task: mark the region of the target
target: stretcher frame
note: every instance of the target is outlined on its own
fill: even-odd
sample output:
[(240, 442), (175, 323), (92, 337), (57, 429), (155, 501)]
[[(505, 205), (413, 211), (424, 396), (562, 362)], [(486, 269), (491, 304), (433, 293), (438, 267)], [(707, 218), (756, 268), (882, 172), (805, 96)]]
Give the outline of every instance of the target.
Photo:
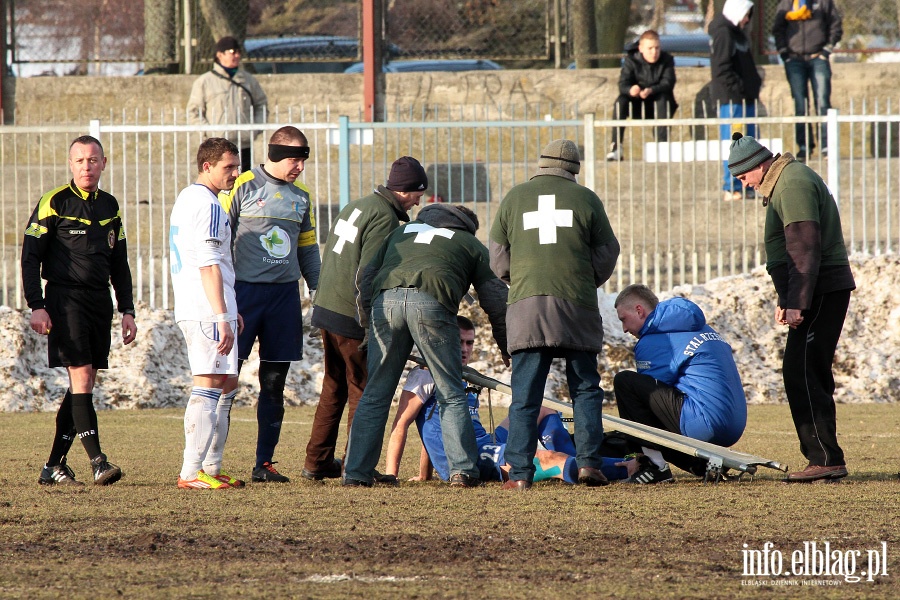
[[(616, 431), (639, 440), (680, 452), (707, 461), (704, 480), (717, 482), (726, 477), (726, 471), (734, 470), (739, 472), (738, 479), (742, 479), (745, 474), (749, 475), (751, 481), (760, 466), (784, 472), (789, 470), (788, 466), (777, 461), (727, 448), (650, 426), (603, 413), (602, 417), (605, 431)], [(463, 379), (474, 385), (488, 388), (511, 397), (512, 391), (509, 385), (480, 373), (471, 367), (463, 366)], [(569, 414), (573, 414), (573, 404), (549, 398), (544, 396), (543, 405)], [(410, 356), (410, 360), (422, 366), (426, 366), (425, 361), (418, 356)]]

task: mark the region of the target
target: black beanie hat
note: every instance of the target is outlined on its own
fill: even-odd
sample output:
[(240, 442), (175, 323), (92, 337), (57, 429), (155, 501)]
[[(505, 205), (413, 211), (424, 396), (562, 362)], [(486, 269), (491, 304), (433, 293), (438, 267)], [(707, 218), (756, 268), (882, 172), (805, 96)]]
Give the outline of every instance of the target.
[(404, 156), (394, 161), (391, 168), (386, 184), (387, 189), (394, 191), (406, 192), (415, 191), (424, 191), (428, 186), (428, 180), (424, 169), (420, 163), (414, 158), (408, 156)]
[(225, 36), (218, 40), (215, 47), (215, 51), (218, 53), (221, 52), (225, 52), (229, 50), (240, 50), (240, 44), (237, 39), (231, 36)]

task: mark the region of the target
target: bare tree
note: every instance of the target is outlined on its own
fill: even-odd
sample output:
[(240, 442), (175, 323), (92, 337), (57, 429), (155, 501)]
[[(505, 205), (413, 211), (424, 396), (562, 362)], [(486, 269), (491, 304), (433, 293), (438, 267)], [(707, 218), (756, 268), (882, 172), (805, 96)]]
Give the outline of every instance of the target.
[(572, 32), (574, 40), (572, 46), (577, 69), (596, 67), (596, 61), (591, 57), (597, 53), (597, 24), (594, 17), (595, 11), (594, 0), (573, 0), (572, 7)]
[(596, 30), (599, 54), (613, 54), (617, 57), (602, 59), (598, 66), (605, 67), (618, 67), (621, 61), (618, 57), (622, 52), (627, 30), (631, 7), (631, 3), (620, 0), (595, 0)]
[(665, 16), (667, 5), (671, 3), (664, 0), (655, 0), (654, 4), (653, 15), (650, 24), (649, 29), (652, 29), (658, 32), (662, 32), (665, 24)]
[(144, 66), (146, 74), (157, 73), (173, 73), (177, 70), (176, 50), (177, 38), (176, 27), (177, 20), (175, 0), (144, 1)]
[(201, 13), (206, 21), (213, 39), (217, 40), (223, 36), (230, 35), (242, 41), (246, 38), (247, 18), (249, 14), (249, 0), (199, 0)]

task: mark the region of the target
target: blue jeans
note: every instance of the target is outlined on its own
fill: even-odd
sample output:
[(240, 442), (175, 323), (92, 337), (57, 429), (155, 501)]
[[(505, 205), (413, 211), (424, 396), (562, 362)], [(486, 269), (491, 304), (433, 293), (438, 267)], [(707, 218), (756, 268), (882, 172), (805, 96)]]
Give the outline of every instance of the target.
[(415, 288), (395, 288), (381, 292), (373, 302), (369, 329), (368, 360), (368, 381), (355, 413), (350, 430), (345, 467), (345, 478), (371, 483), (381, 453), (391, 402), (411, 350), (415, 344), (427, 364), (435, 382), (435, 395), (439, 406), (444, 446), (451, 474), (462, 473), (478, 478), (479, 470), (476, 464), (478, 456), (474, 428), (470, 416), (463, 382), (460, 339), (456, 316), (430, 295)]
[[(726, 154), (723, 163), (723, 190), (730, 191), (740, 191), (742, 187), (741, 182), (736, 178), (732, 176), (728, 168), (728, 147), (730, 147), (732, 132), (732, 124), (722, 124), (720, 127), (720, 139), (729, 141), (729, 146), (726, 147)], [(756, 106), (754, 102), (753, 104), (724, 104), (719, 106), (718, 114), (719, 118), (731, 118), (756, 117)], [(757, 128), (755, 124), (746, 124), (742, 133), (748, 136), (757, 137)]]
[[(810, 84), (812, 88), (815, 112), (819, 116), (825, 115), (830, 106), (831, 83), (831, 72), (830, 61), (826, 58), (819, 57), (806, 60), (799, 58), (792, 58), (784, 64), (787, 77), (795, 107), (795, 115), (804, 116), (808, 115), (809, 92)], [(815, 142), (811, 139), (807, 144), (807, 129), (810, 124), (799, 123), (795, 125), (795, 136), (797, 145), (810, 151), (815, 147)], [(819, 132), (819, 138), (822, 148), (827, 147), (827, 137), (826, 128), (824, 123)]]
[(602, 459), (600, 449), (603, 438), (602, 413), (603, 391), (600, 387), (600, 376), (597, 369), (597, 354), (593, 352), (569, 350), (564, 348), (538, 348), (514, 352), (512, 356), (512, 373), (511, 384), (513, 397), (509, 412), (510, 427), (506, 450), (506, 460), (511, 466), (510, 479), (532, 481), (536, 470), (533, 463), (538, 441), (538, 416), (542, 402), (545, 385), (553, 357), (565, 358), (567, 381), (574, 409), (576, 458), (579, 468), (587, 467), (602, 468)]

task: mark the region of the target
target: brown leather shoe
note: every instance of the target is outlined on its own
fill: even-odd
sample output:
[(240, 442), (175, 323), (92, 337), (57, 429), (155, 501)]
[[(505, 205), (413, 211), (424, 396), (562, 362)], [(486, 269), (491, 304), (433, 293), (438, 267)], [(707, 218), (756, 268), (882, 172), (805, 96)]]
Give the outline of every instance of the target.
[(510, 479), (504, 483), (501, 489), (509, 491), (524, 491), (528, 490), (532, 487), (532, 483), (526, 480), (514, 480)]
[(801, 471), (793, 472), (787, 475), (782, 481), (787, 482), (810, 482), (822, 480), (836, 480), (847, 476), (848, 472), (845, 465), (819, 466), (811, 464)]
[(609, 484), (608, 480), (599, 469), (591, 467), (581, 467), (578, 472), (578, 483), (590, 487), (605, 486)]

